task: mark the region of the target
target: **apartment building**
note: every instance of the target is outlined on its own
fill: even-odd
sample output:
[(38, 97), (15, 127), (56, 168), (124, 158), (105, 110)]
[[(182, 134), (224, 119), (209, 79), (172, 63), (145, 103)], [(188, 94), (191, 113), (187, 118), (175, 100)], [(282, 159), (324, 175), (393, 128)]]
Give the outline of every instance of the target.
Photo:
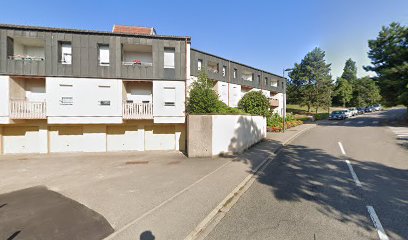
[(190, 49), (190, 71), (191, 75), (187, 84), (187, 88), (198, 76), (200, 71), (205, 71), (210, 79), (212, 80), (214, 85), (213, 89), (218, 93), (221, 101), (231, 107), (237, 107), (239, 101), (245, 93), (252, 91), (261, 91), (266, 97), (270, 99), (270, 105), (274, 112), (282, 115), (284, 110), (284, 92), (285, 82), (283, 77), (252, 67), (230, 60), (195, 49)]
[(78, 152), (134, 151), (155, 150), (186, 150), (186, 125), (185, 102), (188, 85), (195, 80), (200, 69), (206, 70), (222, 100), (229, 105), (235, 107), (244, 93), (248, 91), (260, 90), (271, 99), (271, 104), (278, 113), (282, 112), (282, 91), (284, 82), (282, 77), (190, 48), (191, 39), (187, 37), (157, 35), (153, 28), (115, 26), (112, 32), (89, 31), (0, 24), (0, 154), (30, 153)]

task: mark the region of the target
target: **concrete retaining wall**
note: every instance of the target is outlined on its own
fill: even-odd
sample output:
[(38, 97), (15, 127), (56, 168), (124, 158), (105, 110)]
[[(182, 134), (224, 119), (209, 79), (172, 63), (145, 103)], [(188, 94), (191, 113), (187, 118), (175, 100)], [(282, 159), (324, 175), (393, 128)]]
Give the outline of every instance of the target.
[(241, 152), (266, 137), (266, 118), (259, 116), (231, 115), (190, 115), (188, 118), (188, 157), (206, 157), (219, 155), (229, 153), (234, 153)]

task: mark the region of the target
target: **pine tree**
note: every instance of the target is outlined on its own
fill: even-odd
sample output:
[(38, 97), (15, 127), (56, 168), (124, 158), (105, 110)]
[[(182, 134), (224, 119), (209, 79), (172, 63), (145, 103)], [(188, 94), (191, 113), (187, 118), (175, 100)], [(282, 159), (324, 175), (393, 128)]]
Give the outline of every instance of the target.
[(383, 27), (376, 39), (368, 41), (370, 49), (367, 56), (371, 59), (371, 66), (364, 67), (367, 70), (375, 71), (378, 75), (375, 79), (380, 87), (382, 95), (387, 105), (403, 104), (408, 107), (408, 26), (402, 26), (398, 23), (393, 22), (387, 27)]
[(321, 107), (328, 107), (331, 105), (332, 89), (332, 81), (330, 73), (330, 64), (326, 64), (325, 59), (325, 52), (319, 48), (315, 48), (303, 58), (300, 64), (296, 63), (292, 71), (289, 75), (292, 84), (296, 87), (299, 103), (304, 106), (307, 106), (309, 113), (312, 107), (316, 107), (316, 111)]

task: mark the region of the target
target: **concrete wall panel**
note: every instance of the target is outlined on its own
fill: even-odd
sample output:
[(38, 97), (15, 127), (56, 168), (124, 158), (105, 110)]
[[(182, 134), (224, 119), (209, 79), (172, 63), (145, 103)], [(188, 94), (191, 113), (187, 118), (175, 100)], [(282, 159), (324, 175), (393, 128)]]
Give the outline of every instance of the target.
[(3, 127), (3, 153), (6, 154), (29, 153), (42, 153), (42, 145), (46, 145), (48, 143), (41, 138), (39, 130), (39, 127), (31, 126), (14, 126), (12, 127)]

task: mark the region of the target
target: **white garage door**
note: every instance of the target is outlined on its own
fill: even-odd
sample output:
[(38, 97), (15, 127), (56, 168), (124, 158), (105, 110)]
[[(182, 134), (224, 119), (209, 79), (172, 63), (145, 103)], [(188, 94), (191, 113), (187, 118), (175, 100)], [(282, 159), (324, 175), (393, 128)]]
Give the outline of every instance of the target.
[(107, 131), (107, 151), (144, 151), (144, 135), (142, 130), (139, 130), (137, 126), (108, 126)]
[(57, 127), (50, 127), (49, 133), (50, 135), (50, 152), (79, 152), (83, 151), (84, 147), (83, 138), (83, 130), (82, 126), (59, 126)]
[(5, 127), (3, 130), (3, 149), (5, 154), (10, 153), (40, 153), (40, 148), (39, 127)]
[(167, 125), (156, 125), (154, 126), (146, 127), (145, 138), (145, 149), (148, 150), (174, 150), (176, 149), (175, 132), (175, 127), (174, 125), (170, 125), (166, 126)]

